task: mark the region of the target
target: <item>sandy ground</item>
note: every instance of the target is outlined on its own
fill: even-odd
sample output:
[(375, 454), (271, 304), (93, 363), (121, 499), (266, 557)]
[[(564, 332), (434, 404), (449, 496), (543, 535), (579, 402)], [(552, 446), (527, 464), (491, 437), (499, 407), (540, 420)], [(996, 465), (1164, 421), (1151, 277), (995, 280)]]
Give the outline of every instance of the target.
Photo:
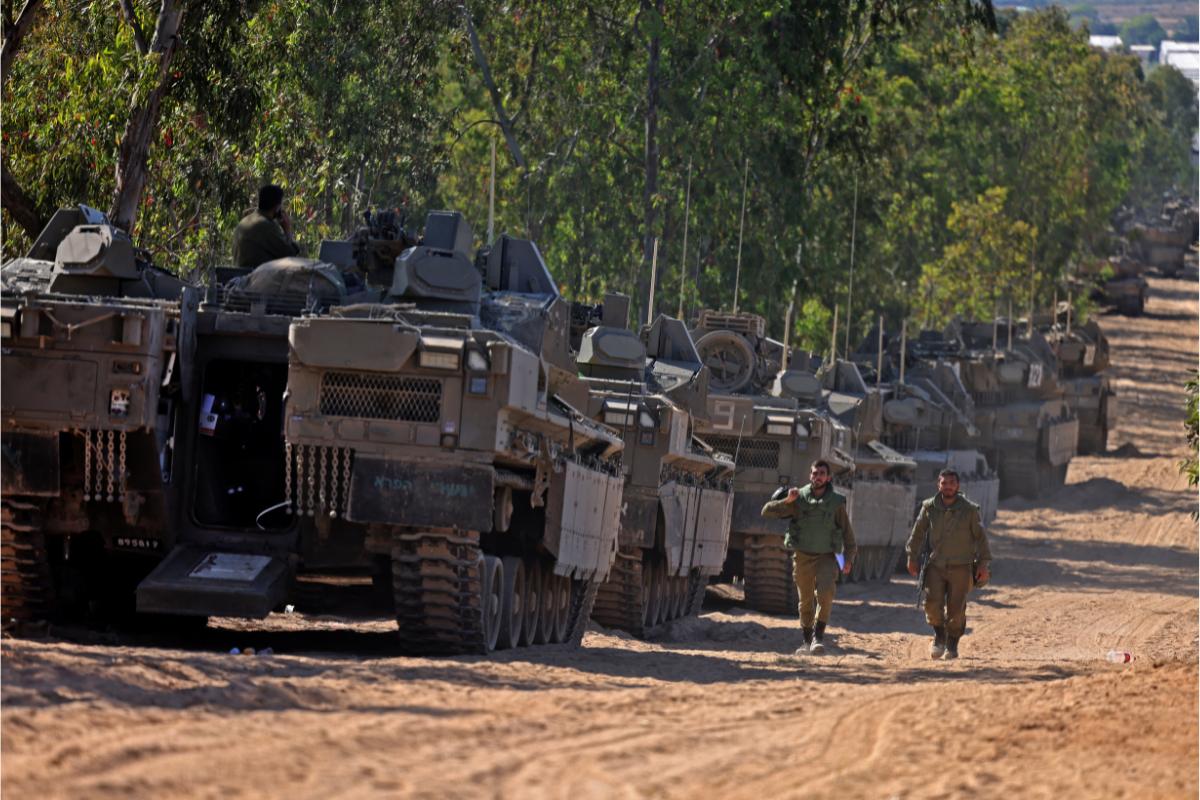
[[(594, 628), (578, 652), (537, 647), (483, 658), (406, 659), (391, 652), (393, 622), (332, 616), (274, 615), (262, 624), (218, 619), (193, 637), (7, 637), (0, 645), (2, 790), (5, 798), (637, 798), (1120, 798), (1195, 798), (1198, 793), (1198, 531), (1188, 516), (1198, 501), (1174, 467), (1182, 451), (1180, 404), (1186, 372), (1197, 364), (1197, 285), (1194, 269), (1182, 280), (1156, 279), (1145, 318), (1105, 316), (1101, 323), (1113, 341), (1124, 415), (1108, 456), (1073, 461), (1066, 488), (1044, 505), (1006, 501), (991, 532), (997, 578), (969, 604), (969, 630), (958, 662), (930, 662), (924, 616), (915, 609), (915, 581), (903, 575), (888, 585), (851, 585), (839, 590), (827, 656), (797, 658), (798, 621), (752, 614), (741, 606), (736, 588), (711, 588), (702, 617), (683, 621), (650, 643)], [(274, 647), (273, 657), (230, 656), (231, 646)], [(1132, 664), (1108, 664), (1103, 655), (1112, 649), (1132, 651)]]

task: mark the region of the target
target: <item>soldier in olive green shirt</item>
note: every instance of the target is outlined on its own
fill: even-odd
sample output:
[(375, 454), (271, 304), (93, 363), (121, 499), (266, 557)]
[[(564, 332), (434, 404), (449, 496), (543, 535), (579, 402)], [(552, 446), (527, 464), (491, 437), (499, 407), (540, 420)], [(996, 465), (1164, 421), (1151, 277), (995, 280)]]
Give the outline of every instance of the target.
[(290, 219), (282, 206), (284, 192), (280, 186), (268, 185), (260, 188), (258, 208), (245, 216), (235, 229), (232, 240), (234, 266), (254, 268), (268, 261), (299, 254), (299, 247), (292, 238)]
[(976, 583), (987, 580), (992, 558), (985, 530), (982, 525), (979, 507), (958, 493), (960, 479), (955, 471), (947, 469), (940, 473), (938, 482), (939, 494), (923, 503), (906, 548), (909, 572), (916, 577), (919, 573), (918, 558), (928, 536), (930, 551), (929, 562), (925, 572), (926, 596), (924, 607), (928, 623), (933, 627), (935, 635), (930, 652), (930, 658), (948, 660), (958, 658), (957, 645), (965, 630), (965, 612), (968, 593)]
[(831, 487), (829, 465), (824, 461), (816, 461), (810, 471), (810, 484), (800, 489), (792, 488), (786, 498), (767, 502), (760, 514), (766, 518), (790, 518), (784, 546), (793, 549), (794, 577), (800, 598), (799, 610), (804, 640), (796, 654), (825, 652), (823, 637), (834, 599), (838, 568), (835, 554), (845, 552), (843, 572), (848, 573), (857, 554), (857, 548), (846, 507), (846, 497)]

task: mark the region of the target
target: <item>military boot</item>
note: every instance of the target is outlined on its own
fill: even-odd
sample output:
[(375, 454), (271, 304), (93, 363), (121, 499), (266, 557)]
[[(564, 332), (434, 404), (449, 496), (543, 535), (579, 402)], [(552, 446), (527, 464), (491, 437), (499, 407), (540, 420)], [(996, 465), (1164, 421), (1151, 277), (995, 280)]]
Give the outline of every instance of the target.
[(946, 645), (945, 652), (942, 656), (942, 660), (953, 660), (958, 658), (957, 648), (960, 637), (948, 636), (946, 640)]
[(946, 630), (944, 626), (935, 626), (933, 628), (935, 635), (930, 647), (930, 658), (936, 660), (942, 658), (946, 650)]
[(804, 655), (809, 653), (813, 639), (814, 632), (812, 627), (802, 628), (803, 640), (802, 646), (796, 650), (796, 655)]
[(827, 623), (818, 621), (815, 625), (812, 641), (810, 647), (810, 652), (815, 653), (824, 653), (825, 649), (823, 640), (823, 636)]

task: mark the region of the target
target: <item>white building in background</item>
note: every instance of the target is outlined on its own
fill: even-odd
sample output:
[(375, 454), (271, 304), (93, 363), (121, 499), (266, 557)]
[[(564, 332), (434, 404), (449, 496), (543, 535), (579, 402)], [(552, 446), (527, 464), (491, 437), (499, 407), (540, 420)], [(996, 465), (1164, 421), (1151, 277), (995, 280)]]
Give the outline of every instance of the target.
[(1157, 54), (1155, 48), (1151, 45), (1133, 45), (1128, 48), (1131, 53), (1138, 56), (1144, 65), (1148, 65)]
[(1159, 53), (1159, 65), (1169, 65), (1174, 66), (1200, 89), (1200, 42), (1163, 41), (1160, 46)]
[(1114, 51), (1121, 47), (1123, 43), (1119, 36), (1097, 35), (1089, 35), (1089, 45), (1110, 52)]

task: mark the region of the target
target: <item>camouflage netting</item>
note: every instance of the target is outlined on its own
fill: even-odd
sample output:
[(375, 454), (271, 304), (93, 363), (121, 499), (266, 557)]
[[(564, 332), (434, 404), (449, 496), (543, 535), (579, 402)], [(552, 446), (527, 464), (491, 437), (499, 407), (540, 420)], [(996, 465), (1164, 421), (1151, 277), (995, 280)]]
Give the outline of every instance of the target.
[(340, 271), (335, 265), (300, 257), (286, 257), (267, 262), (254, 269), (250, 274), (238, 279), (231, 288), (240, 292), (307, 295), (311, 288), (318, 297), (344, 298), (347, 293), (345, 282)]

